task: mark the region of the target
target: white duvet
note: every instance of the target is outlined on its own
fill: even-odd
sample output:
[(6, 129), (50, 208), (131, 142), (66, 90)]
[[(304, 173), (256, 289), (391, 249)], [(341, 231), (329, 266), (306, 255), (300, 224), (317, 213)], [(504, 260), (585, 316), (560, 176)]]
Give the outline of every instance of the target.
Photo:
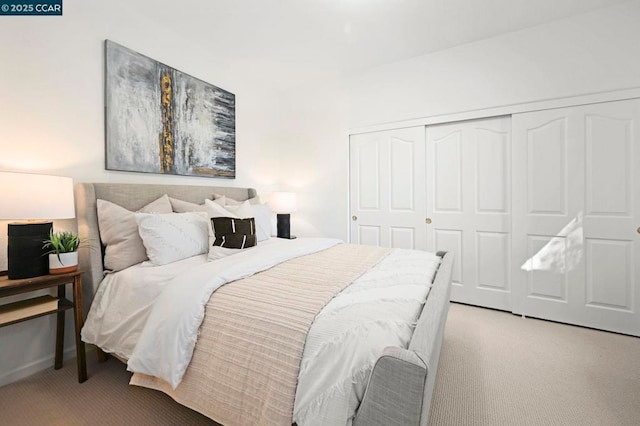
[[(213, 291), (223, 284), (269, 268), (285, 260), (325, 249), (336, 244), (338, 240), (320, 239), (272, 240), (262, 242), (256, 247), (214, 262), (206, 262), (205, 254), (157, 268), (143, 263), (106, 277), (97, 292), (82, 333), (83, 340), (129, 360), (128, 369), (161, 378), (174, 386), (178, 385), (188, 365), (204, 313), (204, 307)], [(386, 346), (407, 347), (420, 311), (440, 261), (439, 257), (426, 252), (394, 249), (387, 257), (335, 297), (318, 315), (309, 332), (303, 355), (294, 409), (294, 421), (299, 425), (345, 425), (350, 423), (362, 397), (373, 364)]]

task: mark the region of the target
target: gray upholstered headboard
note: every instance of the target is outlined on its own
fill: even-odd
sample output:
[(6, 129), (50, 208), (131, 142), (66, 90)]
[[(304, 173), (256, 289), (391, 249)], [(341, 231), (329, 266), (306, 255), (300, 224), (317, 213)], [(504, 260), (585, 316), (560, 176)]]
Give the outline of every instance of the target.
[(81, 239), (87, 241), (79, 250), (79, 268), (85, 272), (83, 279), (84, 297), (86, 313), (96, 291), (103, 278), (103, 257), (97, 217), (96, 203), (97, 199), (107, 200), (130, 210), (135, 211), (165, 194), (176, 199), (202, 204), (205, 198), (211, 199), (214, 193), (221, 194), (240, 201), (258, 196), (254, 188), (247, 188), (204, 186), (104, 183), (77, 183), (75, 189), (75, 198), (78, 232)]

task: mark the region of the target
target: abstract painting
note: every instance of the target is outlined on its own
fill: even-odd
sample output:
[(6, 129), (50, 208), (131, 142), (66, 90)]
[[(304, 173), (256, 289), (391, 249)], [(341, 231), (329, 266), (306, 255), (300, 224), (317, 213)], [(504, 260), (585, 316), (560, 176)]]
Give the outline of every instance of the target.
[(108, 40), (106, 40), (106, 169), (111, 170), (197, 176), (235, 178), (235, 95)]

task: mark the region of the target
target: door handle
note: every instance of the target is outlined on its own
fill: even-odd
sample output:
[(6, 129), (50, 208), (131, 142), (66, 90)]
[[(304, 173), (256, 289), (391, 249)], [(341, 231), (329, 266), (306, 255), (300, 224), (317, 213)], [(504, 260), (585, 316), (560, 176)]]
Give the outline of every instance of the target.
[(637, 233), (640, 234), (640, 227), (637, 228)]
[(356, 215), (353, 215), (352, 218), (353, 221), (357, 221), (357, 219), (358, 219)]
[(432, 219), (428, 217), (425, 219), (425, 223), (427, 224), (431, 224), (432, 223)]

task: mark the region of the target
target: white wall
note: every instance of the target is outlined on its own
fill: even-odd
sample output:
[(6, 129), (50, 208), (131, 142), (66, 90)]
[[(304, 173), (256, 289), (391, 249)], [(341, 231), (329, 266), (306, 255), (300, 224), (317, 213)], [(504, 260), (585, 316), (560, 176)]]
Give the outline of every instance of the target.
[[(162, 27), (138, 14), (128, 13), (127, 1), (65, 0), (63, 17), (3, 17), (0, 27), (0, 88), (0, 170), (31, 172), (69, 176), (78, 181), (171, 183), (175, 184), (252, 186), (265, 193), (277, 184), (279, 159), (269, 141), (279, 141), (275, 94), (264, 89), (258, 71), (254, 82), (239, 78), (233, 64), (216, 59), (216, 45), (199, 45), (189, 38), (189, 22), (177, 22), (171, 27)], [(201, 79), (235, 93), (237, 108), (237, 180), (182, 177), (104, 171), (104, 42), (109, 39)], [(52, 366), (55, 330), (54, 316), (48, 316), (0, 329), (0, 385), (31, 372)], [(0, 224), (0, 270), (6, 269), (6, 221)], [(67, 317), (67, 348), (73, 347), (71, 313)], [(75, 221), (62, 221), (54, 226), (73, 229)]]
[[(320, 235), (348, 239), (348, 140), (349, 128), (482, 108), (640, 86), (640, 58), (636, 47), (640, 41), (640, 1), (388, 65), (342, 79), (301, 87), (278, 96), (264, 89), (257, 69), (255, 82), (238, 77), (233, 63), (216, 61), (216, 46), (200, 45), (189, 37), (189, 22), (176, 22), (174, 27), (161, 27), (127, 8), (127, 1), (65, 0), (64, 17), (5, 17), (0, 28), (0, 57), (3, 65), (0, 69), (0, 171), (31, 171), (71, 176), (77, 181), (141, 182), (188, 184), (211, 184), (209, 179), (112, 172), (104, 171), (103, 68), (103, 41), (107, 38), (236, 94), (237, 106), (237, 180), (213, 180), (222, 185), (254, 186), (263, 193), (279, 187), (280, 180), (299, 194), (299, 212), (292, 216), (292, 233), (300, 235)], [(54, 322), (51, 316), (0, 329), (0, 385), (37, 369), (53, 366)], [(0, 250), (6, 250), (6, 224), (0, 224)], [(6, 263), (6, 254), (0, 251), (0, 270)], [(72, 228), (73, 221), (60, 224)]]
[(288, 169), (283, 179), (295, 188), (298, 181), (304, 181), (304, 187), (299, 189), (300, 210), (292, 219), (293, 232), (302, 235), (323, 235), (348, 239), (348, 136), (350, 128), (529, 102), (636, 87), (640, 87), (640, 58), (637, 47), (640, 43), (640, 2), (636, 1), (614, 7), (423, 56), (386, 65), (336, 81), (302, 87), (289, 91), (282, 97), (281, 113), (290, 133), (286, 141), (289, 147), (283, 159)]

